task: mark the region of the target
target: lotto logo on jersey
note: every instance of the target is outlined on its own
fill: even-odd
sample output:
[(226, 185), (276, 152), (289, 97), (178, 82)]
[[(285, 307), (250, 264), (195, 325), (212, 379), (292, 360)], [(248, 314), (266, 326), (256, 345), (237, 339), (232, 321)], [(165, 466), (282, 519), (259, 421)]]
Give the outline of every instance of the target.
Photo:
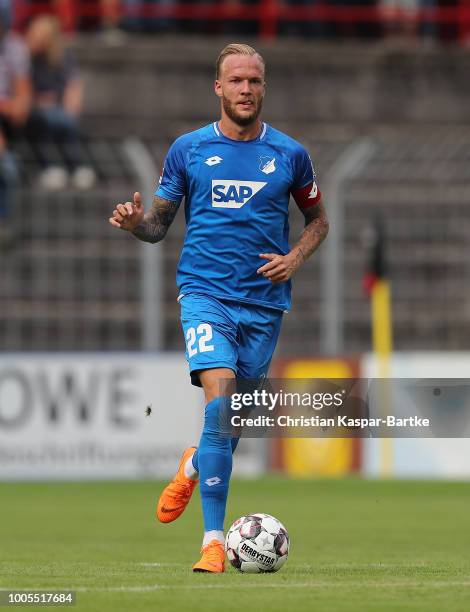
[(212, 206), (219, 208), (241, 208), (268, 183), (265, 182), (248, 181), (226, 180), (216, 180), (212, 179)]

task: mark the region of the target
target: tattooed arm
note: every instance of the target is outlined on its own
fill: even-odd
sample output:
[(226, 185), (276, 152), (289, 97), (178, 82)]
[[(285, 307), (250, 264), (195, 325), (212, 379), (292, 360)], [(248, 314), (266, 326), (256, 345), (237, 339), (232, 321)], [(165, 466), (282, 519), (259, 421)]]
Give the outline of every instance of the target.
[(321, 202), (316, 205), (306, 209), (303, 212), (305, 220), (305, 227), (298, 242), (291, 250), (290, 255), (292, 254), (295, 262), (296, 269), (306, 261), (317, 249), (326, 237), (329, 230), (329, 224), (323, 204)]
[(153, 243), (161, 241), (165, 236), (169, 227), (173, 221), (179, 206), (178, 202), (172, 201), (156, 196), (155, 197), (150, 211), (145, 214), (141, 199), (140, 193), (135, 192), (133, 203), (118, 204), (113, 212), (113, 216), (108, 220), (112, 225), (131, 232), (138, 238), (143, 241)]
[(258, 274), (261, 274), (275, 284), (284, 282), (290, 279), (297, 270), (316, 250), (327, 236), (329, 227), (327, 217), (323, 206), (320, 201), (319, 203), (302, 211), (305, 219), (305, 227), (298, 242), (287, 255), (283, 256), (278, 254), (266, 253), (260, 254), (260, 257), (269, 261), (257, 270)]
[(132, 232), (136, 237), (145, 242), (156, 243), (162, 240), (165, 236), (167, 231), (174, 219), (180, 203), (155, 196), (150, 211), (145, 214), (141, 222)]

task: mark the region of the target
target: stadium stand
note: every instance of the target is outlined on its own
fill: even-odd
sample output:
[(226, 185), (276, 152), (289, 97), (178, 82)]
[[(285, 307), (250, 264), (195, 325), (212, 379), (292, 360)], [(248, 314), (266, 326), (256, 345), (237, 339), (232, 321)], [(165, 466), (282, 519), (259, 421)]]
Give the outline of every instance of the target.
[[(87, 83), (101, 81), (101, 91), (90, 96), (85, 119), (84, 152), (99, 177), (99, 186), (84, 194), (70, 189), (58, 194), (44, 194), (33, 187), (38, 166), (26, 142), (18, 143), (16, 151), (21, 161), (22, 185), (14, 215), (16, 241), (0, 269), (0, 334), (4, 350), (114, 350), (139, 348), (141, 340), (139, 292), (139, 243), (106, 224), (114, 203), (130, 197), (137, 181), (122, 148), (124, 136), (137, 135), (160, 168), (167, 146), (176, 135), (213, 118), (216, 107), (210, 95), (211, 64), (219, 43), (206, 44), (191, 68), (196, 80), (202, 78), (203, 100), (197, 100), (198, 92), (175, 101), (175, 94), (149, 83), (150, 94), (141, 100), (147, 73), (154, 76), (169, 58), (189, 53), (174, 41), (156, 57), (152, 43), (134, 49), (142, 74), (117, 72), (123, 57), (94, 53), (88, 41), (78, 48)], [(383, 122), (361, 120), (361, 104), (381, 104), (381, 91), (371, 103), (367, 93), (374, 75), (368, 59), (343, 51), (351, 75), (349, 85), (354, 88), (350, 109), (342, 107), (341, 96), (324, 90), (322, 95), (336, 103), (341, 121), (322, 120), (322, 98), (317, 96), (318, 106), (311, 105), (312, 120), (306, 120), (303, 100), (288, 123), (287, 100), (279, 89), (286, 66), (312, 74), (310, 66), (312, 48), (300, 45), (276, 69), (276, 58), (268, 57), (272, 90), (266, 105), (266, 119), (304, 142), (313, 153), (320, 184), (342, 152), (366, 135), (376, 147), (372, 161), (346, 186), (345, 245), (343, 256), (345, 352), (352, 353), (370, 349), (369, 304), (361, 283), (366, 257), (361, 237), (368, 224), (379, 214), (384, 221), (388, 236), (395, 325), (396, 349), (463, 349), (470, 341), (470, 299), (465, 280), (469, 277), (468, 240), (470, 225), (470, 183), (468, 175), (470, 131), (457, 112), (455, 121), (430, 122), (426, 98), (421, 103), (423, 122), (410, 122), (409, 113), (417, 113), (422, 92), (409, 92), (409, 105), (397, 119), (402, 89), (406, 89), (408, 67), (421, 71), (439, 98), (441, 70), (430, 76), (428, 56), (387, 57), (392, 83), (401, 83), (388, 116), (382, 113)], [(312, 353), (319, 349), (320, 319), (319, 263), (313, 261), (300, 271), (295, 282), (293, 313), (286, 316), (279, 350), (283, 355)], [(184, 232), (184, 218), (181, 210), (164, 245), (164, 348), (182, 349), (183, 340), (179, 325), (174, 273)], [(315, 61), (322, 86), (335, 90), (337, 82), (328, 49), (315, 48)], [(172, 79), (176, 89), (185, 72), (181, 66), (172, 72), (168, 65), (155, 79)], [(167, 114), (149, 109), (156, 95), (160, 95)], [(292, 237), (301, 231), (300, 214), (292, 214)], [(120, 86), (130, 105), (115, 95)], [(446, 56), (436, 56), (436, 63), (443, 66)], [(299, 91), (292, 91), (294, 109)], [(125, 88), (134, 78), (134, 90)], [(446, 88), (448, 97), (452, 99), (452, 88)], [(105, 70), (110, 77), (101, 79)]]

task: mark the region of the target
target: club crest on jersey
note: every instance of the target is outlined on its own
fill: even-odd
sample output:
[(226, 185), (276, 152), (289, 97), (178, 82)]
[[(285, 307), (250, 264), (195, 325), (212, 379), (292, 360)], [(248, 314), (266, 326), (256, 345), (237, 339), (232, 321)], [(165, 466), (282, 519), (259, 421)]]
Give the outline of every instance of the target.
[(276, 169), (275, 162), (275, 158), (271, 158), (267, 156), (260, 156), (260, 163), (259, 168), (263, 173), (268, 174), (273, 173)]
[(265, 182), (247, 181), (212, 179), (212, 207), (221, 208), (241, 208), (268, 183)]

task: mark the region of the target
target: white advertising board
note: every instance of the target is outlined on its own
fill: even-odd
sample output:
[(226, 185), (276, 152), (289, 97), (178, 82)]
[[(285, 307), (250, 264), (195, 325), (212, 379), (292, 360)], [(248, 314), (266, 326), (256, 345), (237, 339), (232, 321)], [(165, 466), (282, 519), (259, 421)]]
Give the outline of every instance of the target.
[[(0, 354), (0, 480), (43, 479), (104, 479), (167, 478), (174, 474), (184, 447), (198, 444), (203, 423), (204, 399), (202, 390), (191, 385), (186, 361), (181, 354), (102, 353), (26, 354)], [(265, 446), (263, 440), (247, 440), (240, 443), (234, 463), (234, 476), (255, 476), (265, 469)], [(146, 417), (147, 407), (151, 407), (151, 414)]]
[[(184, 446), (198, 443), (203, 413), (203, 392), (190, 384), (185, 359), (179, 354), (102, 354), (40, 354), (36, 355), (6, 354), (0, 356), (0, 480), (46, 478), (69, 479), (164, 477), (173, 474)], [(146, 416), (146, 406), (152, 407), (151, 416)]]
[[(384, 455), (384, 441), (379, 439), (363, 439), (363, 475), (374, 477), (389, 476), (408, 478), (427, 478), (470, 479), (470, 438), (458, 438), (397, 438), (388, 440), (391, 463), (391, 474), (384, 473), (383, 459)], [(470, 352), (414, 352), (412, 353), (394, 353), (390, 365), (390, 378), (437, 379), (455, 378), (468, 380), (470, 372)], [(365, 355), (362, 360), (361, 373), (364, 378), (372, 378), (378, 375), (377, 362), (373, 355)]]

